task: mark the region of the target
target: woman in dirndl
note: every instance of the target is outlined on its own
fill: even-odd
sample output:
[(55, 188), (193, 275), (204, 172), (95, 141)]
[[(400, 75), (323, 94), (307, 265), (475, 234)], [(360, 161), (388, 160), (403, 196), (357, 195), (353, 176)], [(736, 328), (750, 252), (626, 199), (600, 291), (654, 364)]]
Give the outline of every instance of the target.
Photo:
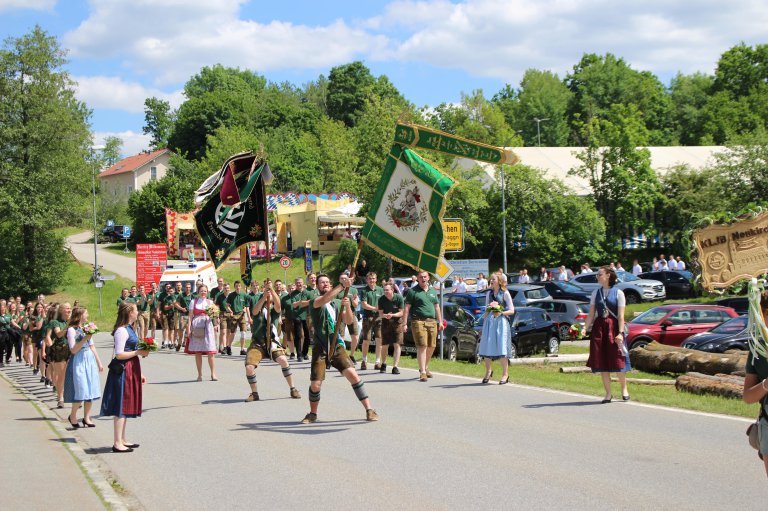
[(622, 400), (628, 402), (630, 398), (626, 380), (626, 372), (631, 370), (628, 351), (625, 347), (624, 328), (625, 297), (623, 292), (615, 287), (618, 278), (615, 270), (603, 265), (597, 272), (597, 277), (600, 287), (593, 292), (590, 302), (590, 309), (584, 328), (589, 332), (590, 348), (587, 366), (591, 368), (593, 373), (600, 372), (605, 393), (602, 403), (610, 403), (612, 399), (611, 384), (611, 373), (617, 373), (622, 392)]
[(48, 361), (51, 366), (51, 377), (54, 389), (57, 395), (57, 408), (63, 408), (64, 381), (67, 362), (70, 356), (70, 352), (66, 337), (66, 332), (71, 314), (72, 308), (69, 303), (61, 303), (56, 310), (56, 316), (49, 324), (47, 328), (48, 341), (50, 341), (47, 348)]
[(194, 354), (198, 374), (197, 381), (202, 381), (202, 356), (207, 355), (212, 381), (217, 381), (215, 366), (215, 356), (217, 352), (216, 339), (213, 322), (207, 313), (207, 308), (215, 302), (207, 298), (209, 289), (204, 284), (197, 287), (197, 297), (192, 301), (191, 306), (192, 317), (188, 324), (186, 335), (188, 339), (185, 350), (187, 354)]
[(64, 387), (64, 402), (72, 404), (69, 420), (71, 426), (76, 429), (79, 427), (77, 413), (80, 407), (84, 407), (83, 427), (96, 427), (91, 420), (91, 410), (93, 401), (101, 397), (99, 373), (103, 371), (103, 366), (97, 353), (91, 335), (84, 332), (83, 327), (88, 321), (88, 310), (82, 307), (75, 307), (71, 315), (67, 332), (67, 340), (71, 355), (66, 369)]
[(508, 384), (509, 376), (509, 360), (511, 337), (510, 323), (508, 317), (514, 314), (514, 307), (510, 293), (502, 284), (503, 280), (500, 274), (496, 273), (491, 276), (490, 287), (486, 296), (486, 306), (491, 307), (501, 306), (503, 312), (490, 312), (486, 310), (479, 348), (479, 356), (483, 357), (486, 369), (486, 374), (483, 380), (484, 385), (488, 383), (493, 374), (492, 367), (492, 360), (500, 360), (503, 373), (499, 385)]
[(117, 320), (113, 329), (114, 343), (114, 358), (110, 365), (103, 396), (100, 416), (114, 416), (114, 442), (111, 450), (116, 453), (124, 453), (131, 452), (140, 445), (127, 441), (125, 437), (126, 418), (140, 417), (142, 412), (142, 387), (146, 380), (142, 374), (139, 356), (145, 357), (150, 353), (146, 350), (137, 350), (139, 340), (132, 326), (138, 317), (138, 312), (136, 303), (125, 301), (119, 305)]

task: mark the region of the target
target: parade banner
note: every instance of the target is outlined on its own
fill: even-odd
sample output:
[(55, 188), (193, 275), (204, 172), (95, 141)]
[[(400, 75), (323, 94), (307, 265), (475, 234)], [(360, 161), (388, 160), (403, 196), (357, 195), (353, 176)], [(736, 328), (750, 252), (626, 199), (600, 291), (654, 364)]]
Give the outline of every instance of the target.
[(394, 139), (399, 144), (416, 148), (426, 149), (494, 164), (516, 164), (520, 158), (510, 150), (468, 140), (430, 128), (413, 124), (405, 124), (397, 123), (395, 132)]
[(240, 263), (241, 279), (246, 287), (250, 286), (252, 279), (252, 274), (251, 251), (249, 245), (245, 244), (240, 247)]
[[(258, 167), (254, 172), (250, 172), (251, 166), (246, 162), (241, 162), (246, 169), (236, 176), (237, 189), (244, 195), (239, 196), (240, 203), (234, 207), (228, 207), (223, 203), (219, 194), (209, 193), (210, 198), (195, 216), (196, 228), (201, 240), (206, 247), (216, 268), (220, 267), (230, 254), (243, 244), (261, 241), (268, 242), (268, 231), (264, 176), (259, 171), (267, 165)], [(252, 154), (250, 158), (256, 158)], [(249, 195), (245, 196), (247, 190)]]
[(698, 252), (702, 271), (701, 276), (702, 286), (708, 290), (728, 287), (740, 279), (749, 279), (768, 273), (768, 211), (757, 215), (752, 215), (729, 224), (713, 224), (693, 232), (693, 240)]
[(443, 253), (443, 229), (442, 222), (448, 193), (455, 184), (454, 180), (441, 172), (410, 149), (394, 143), (387, 158), (381, 180), (372, 201), (361, 235), (365, 243), (384, 255), (417, 269), (435, 273)]
[(162, 275), (166, 268), (167, 262), (166, 244), (136, 244), (136, 285), (144, 285), (148, 288), (151, 283), (159, 284)]

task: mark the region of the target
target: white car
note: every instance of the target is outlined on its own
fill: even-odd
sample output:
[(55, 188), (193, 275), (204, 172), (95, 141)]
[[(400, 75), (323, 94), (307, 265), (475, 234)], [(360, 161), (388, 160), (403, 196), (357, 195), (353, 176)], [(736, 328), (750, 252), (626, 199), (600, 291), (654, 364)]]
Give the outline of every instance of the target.
[[(663, 283), (655, 280), (645, 279), (641, 279), (631, 273), (621, 270), (617, 272), (618, 280), (616, 287), (624, 292), (627, 304), (639, 303), (642, 301), (657, 301), (666, 299), (666, 292)], [(575, 275), (570, 281), (585, 289), (591, 291), (599, 287), (597, 280), (597, 272), (592, 272)]]

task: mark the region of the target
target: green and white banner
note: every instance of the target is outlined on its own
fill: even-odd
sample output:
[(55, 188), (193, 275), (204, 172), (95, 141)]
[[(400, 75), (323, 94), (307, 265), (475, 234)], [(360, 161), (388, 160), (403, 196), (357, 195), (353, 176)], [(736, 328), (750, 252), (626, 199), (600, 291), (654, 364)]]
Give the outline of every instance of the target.
[(454, 180), (440, 171), (411, 150), (396, 143), (391, 147), (379, 185), (374, 197), (361, 235), (365, 243), (381, 253), (414, 268), (435, 273), (443, 251), (443, 228), (441, 222), (444, 214), (447, 194), (455, 184)]
[(397, 123), (395, 132), (394, 141), (400, 144), (420, 149), (427, 149), (459, 157), (463, 157), (493, 164), (504, 164), (513, 165), (519, 161), (519, 157), (509, 149), (497, 147), (469, 140), (420, 125)]

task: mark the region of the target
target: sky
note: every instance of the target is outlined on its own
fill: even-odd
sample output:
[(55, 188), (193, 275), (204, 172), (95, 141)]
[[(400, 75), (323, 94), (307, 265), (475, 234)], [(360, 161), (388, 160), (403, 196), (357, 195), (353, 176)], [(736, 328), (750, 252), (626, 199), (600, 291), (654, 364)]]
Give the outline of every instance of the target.
[(298, 86), (326, 75), (335, 66), (361, 59), (374, 75), (386, 75), (407, 99), (420, 107), (459, 102), (462, 94), (481, 88), (488, 99), (508, 84), (517, 88), (526, 69), (550, 70), (563, 78), (586, 53), (611, 53), (624, 59), (633, 69), (653, 71), (666, 85), (679, 72), (712, 74), (720, 54), (737, 44), (768, 44), (768, 10), (764, 1), (663, 0), (420, 0), (293, 0), (0, 0), (0, 33), (3, 39), (21, 36), (37, 25), (58, 38), (70, 58), (66, 69), (77, 83), (77, 96), (93, 110), (91, 121), (96, 145), (107, 136), (121, 137), (125, 156), (147, 148), (149, 139), (142, 132), (144, 99), (153, 96), (168, 100), (175, 108), (183, 102), (183, 84), (203, 67), (217, 64), (251, 70), (274, 82), (290, 81)]

